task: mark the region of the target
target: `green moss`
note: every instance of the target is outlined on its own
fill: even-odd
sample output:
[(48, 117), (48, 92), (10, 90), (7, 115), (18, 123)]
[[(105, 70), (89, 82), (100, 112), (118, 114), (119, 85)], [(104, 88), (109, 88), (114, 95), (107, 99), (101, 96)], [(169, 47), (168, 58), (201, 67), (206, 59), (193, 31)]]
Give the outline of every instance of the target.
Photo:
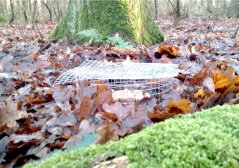
[(210, 168), (214, 167), (237, 168), (239, 167), (239, 105), (230, 106), (226, 105), (221, 107), (217, 106), (217, 107), (192, 114), (179, 116), (151, 126), (136, 134), (134, 134), (116, 142), (110, 142), (103, 146), (97, 145), (93, 145), (87, 148), (69, 152), (61, 152), (48, 159), (44, 160), (39, 164), (34, 163), (26, 165), (25, 168), (37, 168), (65, 167), (63, 168), (77, 167), (81, 168), (88, 167), (92, 167), (92, 161), (113, 151), (115, 152), (117, 157), (124, 155), (128, 156), (129, 160), (128, 167), (138, 168), (139, 167), (167, 167), (190, 168), (195, 167)]
[(159, 43), (163, 40), (163, 34), (158, 26), (154, 22), (150, 13), (146, 0), (139, 1), (137, 0), (113, 0), (109, 1), (95, 0), (71, 0), (69, 6), (66, 16), (56, 28), (51, 37), (56, 39), (60, 39), (66, 37), (73, 40), (77, 41), (77, 34), (81, 31), (86, 29), (93, 28), (97, 30), (105, 37), (111, 34), (116, 33), (120, 33), (126, 36), (131, 39), (138, 44), (142, 44), (149, 45)]

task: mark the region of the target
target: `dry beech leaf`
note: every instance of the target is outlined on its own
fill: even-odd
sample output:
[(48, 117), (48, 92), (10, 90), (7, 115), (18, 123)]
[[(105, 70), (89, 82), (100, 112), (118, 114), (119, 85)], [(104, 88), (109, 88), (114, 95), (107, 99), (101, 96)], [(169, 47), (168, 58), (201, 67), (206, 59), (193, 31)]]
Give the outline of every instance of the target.
[(190, 112), (192, 109), (190, 105), (191, 101), (190, 103), (190, 100), (184, 99), (177, 101), (172, 101), (171, 99), (166, 107), (166, 111), (170, 113), (174, 113), (178, 114), (183, 113)]
[(191, 85), (197, 85), (201, 83), (202, 83), (206, 76), (207, 78), (208, 74), (208, 70), (207, 69), (203, 71), (201, 71), (198, 73), (194, 75), (192, 79), (188, 79), (188, 83)]
[(203, 86), (207, 88), (207, 89), (213, 93), (215, 93), (215, 87), (214, 82), (212, 77), (208, 77), (206, 78), (205, 78), (203, 82)]
[(107, 86), (106, 86), (101, 83), (99, 82), (101, 81), (97, 81), (96, 84), (99, 84), (97, 88), (97, 90), (96, 94), (99, 94), (107, 90), (108, 90)]
[(221, 71), (217, 70), (218, 71), (214, 71), (212, 74), (215, 86), (215, 89), (221, 89), (229, 86), (232, 82), (232, 78), (231, 76), (227, 76), (223, 75)]
[(215, 105), (216, 105), (217, 102), (220, 97), (220, 93), (217, 93), (217, 92), (213, 94), (205, 100), (204, 104), (199, 108), (204, 109), (206, 109), (211, 107)]
[(95, 132), (96, 128), (96, 125), (94, 123), (90, 123), (89, 120), (85, 119), (81, 121), (79, 128), (79, 134), (82, 136), (87, 135), (87, 134)]
[(32, 96), (28, 95), (26, 97), (26, 102), (30, 104), (40, 104), (45, 102), (45, 100), (41, 97), (38, 95), (37, 96), (33, 98)]
[(94, 104), (96, 107), (102, 105), (104, 103), (111, 103), (113, 101), (112, 96), (112, 91), (110, 90), (105, 90), (103, 91), (98, 94), (97, 95), (95, 99), (94, 100)]
[(157, 52), (161, 55), (167, 54), (168, 56), (173, 57), (171, 56), (176, 57), (180, 55), (180, 50), (179, 48), (174, 46), (168, 45), (163, 44), (163, 45), (158, 46), (156, 49)]
[(102, 104), (102, 107), (103, 111), (111, 114), (115, 114), (120, 121), (124, 120), (127, 117), (132, 114), (135, 110), (135, 106), (133, 104), (125, 105), (124, 105), (120, 102), (116, 102), (110, 105), (106, 103)]
[(102, 117), (106, 119), (111, 119), (109, 120), (117, 121), (118, 119), (117, 115), (113, 113), (103, 112), (102, 113)]
[(168, 104), (165, 109), (167, 111), (162, 111), (155, 109), (156, 110), (152, 113), (153, 112), (147, 112), (148, 117), (153, 121), (164, 121), (164, 120), (172, 117), (177, 114), (183, 114), (187, 112), (192, 111), (192, 109), (190, 105), (191, 102), (190, 101), (186, 99), (181, 99), (183, 100), (176, 101), (170, 100)]
[(52, 96), (57, 105), (60, 109), (64, 111), (68, 111), (68, 113), (71, 109), (71, 107), (69, 101), (69, 100), (71, 96), (71, 92), (73, 92), (73, 91), (66, 88), (56, 87), (53, 90), (53, 94)]
[(63, 127), (74, 126), (77, 122), (77, 121), (74, 114), (68, 113), (66, 114), (61, 114), (58, 116), (56, 116), (46, 122), (45, 126), (48, 128), (52, 127), (56, 127), (58, 126)]
[(119, 139), (118, 134), (114, 131), (113, 126), (113, 122), (110, 120), (108, 120), (105, 124), (100, 127), (96, 129), (96, 133), (100, 136), (96, 143), (101, 144), (103, 144), (110, 140), (117, 140)]
[(205, 93), (204, 93), (203, 89), (198, 89), (198, 90), (194, 95), (194, 99), (203, 99), (205, 97)]
[(16, 126), (17, 126), (16, 120), (18, 120), (22, 118), (27, 116), (27, 113), (23, 111), (19, 111), (17, 108), (17, 103), (14, 103), (11, 97), (8, 97), (5, 102), (4, 106), (1, 108), (0, 109), (0, 128), (4, 126), (5, 125), (7, 125), (7, 127), (12, 128)]
[(160, 60), (160, 62), (170, 64), (172, 64), (171, 60), (167, 57), (164, 55), (163, 55)]
[(15, 134), (11, 135), (10, 140), (11, 142), (12, 140), (14, 144), (16, 144), (22, 142), (28, 142), (32, 140), (42, 140), (44, 139), (41, 134), (40, 132), (38, 132), (31, 134), (27, 134), (17, 135)]
[(91, 99), (87, 96), (85, 96), (85, 98), (84, 96), (80, 105), (80, 111), (78, 115), (81, 116), (79, 117), (85, 119), (92, 115), (93, 111), (93, 100)]
[(174, 116), (176, 114), (167, 112), (162, 112), (154, 111), (153, 113), (149, 112), (147, 112), (147, 114), (150, 119), (155, 122), (162, 121), (163, 121)]

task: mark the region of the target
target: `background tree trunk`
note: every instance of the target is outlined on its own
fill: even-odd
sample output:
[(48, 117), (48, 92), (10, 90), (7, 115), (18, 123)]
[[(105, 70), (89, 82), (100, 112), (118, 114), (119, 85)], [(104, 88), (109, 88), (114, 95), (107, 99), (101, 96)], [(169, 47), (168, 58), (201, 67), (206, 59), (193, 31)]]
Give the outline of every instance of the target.
[(155, 18), (157, 21), (158, 17), (158, 0), (154, 0), (155, 8)]
[(44, 2), (46, 1), (42, 0), (42, 3), (46, 8), (49, 13), (49, 18), (51, 22), (52, 20), (52, 11), (47, 2), (49, 1)]
[(69, 3), (69, 7), (65, 17), (57, 27), (51, 36), (56, 39), (67, 37), (71, 39), (77, 38), (77, 34), (81, 31), (87, 29), (92, 28), (96, 29), (105, 37), (113, 33), (119, 33), (129, 38), (138, 44), (151, 45), (163, 41), (163, 35), (160, 29), (154, 22), (151, 14), (146, 0), (116, 0), (112, 1), (92, 0), (71, 0)]
[(207, 10), (210, 14), (212, 11), (212, 0), (207, 0)]
[(10, 24), (14, 22), (13, 21), (15, 20), (15, 13), (14, 4), (13, 0), (10, 0), (11, 13), (11, 17), (9, 22)]

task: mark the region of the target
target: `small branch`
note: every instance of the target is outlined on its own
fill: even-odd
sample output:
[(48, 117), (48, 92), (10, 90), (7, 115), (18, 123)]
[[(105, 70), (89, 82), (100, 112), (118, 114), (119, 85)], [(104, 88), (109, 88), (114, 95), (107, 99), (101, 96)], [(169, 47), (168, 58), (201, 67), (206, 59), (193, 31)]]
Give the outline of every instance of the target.
[(238, 26), (233, 36), (232, 37), (232, 38), (236, 38), (237, 35), (239, 30), (239, 26)]
[(171, 0), (168, 0), (172, 6), (176, 14), (177, 10), (176, 7), (174, 5)]
[(36, 23), (35, 25), (36, 27), (41, 39), (43, 39), (43, 34), (42, 36), (41, 32), (38, 27)]
[(41, 53), (50, 47), (52, 43), (54, 43), (58, 40), (50, 40), (46, 45), (39, 49), (37, 53)]

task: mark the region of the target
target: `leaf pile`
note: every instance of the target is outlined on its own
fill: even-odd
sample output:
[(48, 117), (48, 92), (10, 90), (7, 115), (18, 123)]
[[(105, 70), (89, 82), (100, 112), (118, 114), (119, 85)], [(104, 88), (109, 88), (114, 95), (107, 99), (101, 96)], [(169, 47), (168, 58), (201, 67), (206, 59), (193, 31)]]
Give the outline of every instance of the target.
[[(115, 140), (136, 132), (156, 121), (162, 121), (175, 115), (189, 113), (202, 109), (225, 103), (235, 104), (239, 102), (239, 86), (238, 39), (231, 39), (229, 34), (216, 31), (210, 34), (203, 31), (204, 25), (199, 26), (195, 23), (182, 24), (181, 27), (173, 28), (165, 23), (161, 26), (169, 31), (165, 33), (169, 38), (163, 44), (148, 48), (140, 47), (133, 50), (125, 49), (116, 49), (106, 45), (98, 47), (90, 46), (81, 46), (68, 43), (64, 40), (55, 41), (47, 39), (48, 34), (52, 31), (54, 24), (38, 24), (39, 31), (28, 26), (20, 25), (13, 25), (0, 30), (0, 139), (0, 164), (7, 167), (19, 166), (33, 159), (43, 159), (56, 150), (61, 149), (73, 150), (80, 147), (87, 146), (94, 142), (102, 144), (110, 140)], [(103, 85), (96, 87), (89, 88), (87, 81), (80, 83), (81, 91), (77, 90), (76, 85), (70, 85), (51, 87), (58, 76), (69, 69), (77, 66), (86, 59), (103, 60), (116, 62), (124, 60), (129, 57), (133, 62), (177, 63), (182, 72), (175, 78), (175, 83), (171, 92), (163, 93), (158, 99), (152, 98), (144, 98), (138, 102), (125, 105), (118, 101), (114, 101), (112, 97), (112, 91)], [(188, 29), (188, 24), (197, 26), (196, 32)], [(221, 27), (219, 23), (215, 25)]]

